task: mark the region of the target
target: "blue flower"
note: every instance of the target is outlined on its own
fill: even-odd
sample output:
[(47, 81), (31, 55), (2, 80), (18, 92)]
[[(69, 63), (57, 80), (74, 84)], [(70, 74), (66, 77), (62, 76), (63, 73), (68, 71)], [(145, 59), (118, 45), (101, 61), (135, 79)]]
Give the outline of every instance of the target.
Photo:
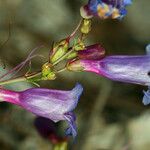
[(130, 0), (89, 0), (88, 4), (82, 7), (81, 8), (81, 16), (84, 18), (90, 18), (94, 16), (100, 17), (102, 19), (110, 18), (113, 19), (120, 19), (124, 17), (127, 13), (126, 8), (126, 6), (131, 4), (133, 2)]

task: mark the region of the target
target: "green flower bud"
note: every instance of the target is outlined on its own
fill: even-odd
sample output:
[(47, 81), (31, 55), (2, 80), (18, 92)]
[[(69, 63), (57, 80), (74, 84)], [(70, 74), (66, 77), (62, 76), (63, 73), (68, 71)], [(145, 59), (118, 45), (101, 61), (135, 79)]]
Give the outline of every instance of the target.
[(76, 57), (77, 57), (77, 52), (73, 51), (75, 52), (73, 52), (69, 55), (68, 55), (66, 59), (72, 59)]
[(91, 28), (91, 20), (89, 19), (84, 19), (81, 27), (81, 33), (86, 34), (88, 34), (90, 32)]
[(69, 46), (69, 44), (67, 40), (63, 40), (61, 41), (54, 46), (53, 51), (53, 52), (50, 58), (50, 62), (53, 63), (63, 56), (68, 50)]
[(81, 39), (77, 39), (79, 40), (75, 41), (74, 48), (74, 50), (78, 51), (83, 50), (85, 49), (85, 45), (83, 41)]
[(52, 69), (52, 64), (51, 64), (47, 62), (48, 63), (45, 63), (42, 67), (42, 80), (53, 80), (57, 77), (56, 76), (53, 70)]

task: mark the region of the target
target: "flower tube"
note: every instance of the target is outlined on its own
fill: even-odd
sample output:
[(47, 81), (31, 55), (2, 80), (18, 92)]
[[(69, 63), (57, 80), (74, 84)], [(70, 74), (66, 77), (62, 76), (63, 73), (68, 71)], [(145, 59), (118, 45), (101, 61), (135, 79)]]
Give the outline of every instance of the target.
[(18, 105), (27, 110), (38, 116), (41, 116), (50, 119), (55, 122), (57, 122), (61, 120), (66, 120), (68, 123), (69, 127), (66, 132), (68, 135), (72, 134), (74, 138), (77, 134), (75, 120), (76, 117), (72, 111), (74, 110), (77, 105), (80, 96), (83, 90), (82, 86), (80, 84), (76, 84), (76, 86), (70, 91), (54, 90), (42, 88), (33, 88), (25, 90), (26, 91), (17, 92), (5, 89), (0, 88), (0, 99), (3, 101)]

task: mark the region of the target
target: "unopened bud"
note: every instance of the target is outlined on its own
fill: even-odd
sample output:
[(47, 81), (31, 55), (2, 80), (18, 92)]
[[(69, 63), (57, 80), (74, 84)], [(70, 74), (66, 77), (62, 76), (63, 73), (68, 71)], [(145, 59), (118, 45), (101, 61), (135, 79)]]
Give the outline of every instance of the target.
[(93, 16), (90, 12), (88, 6), (89, 5), (84, 5), (86, 6), (82, 6), (80, 9), (80, 13), (83, 18), (88, 19), (92, 18)]
[(96, 44), (88, 46), (83, 50), (81, 51), (78, 51), (78, 58), (81, 59), (96, 60), (102, 59), (105, 55), (105, 49), (99, 44)]
[(74, 45), (74, 49), (77, 51), (83, 50), (85, 47), (85, 45), (83, 41), (79, 39), (78, 39), (77, 43)]
[(53, 52), (50, 58), (51, 63), (53, 63), (63, 56), (67, 51), (69, 46), (69, 44), (67, 40), (63, 40), (61, 41), (55, 45), (54, 49), (53, 47)]
[(77, 57), (77, 52), (75, 51), (73, 52), (69, 55), (68, 55), (66, 59), (72, 59), (76, 57)]
[(45, 63), (42, 67), (42, 79), (45, 80), (53, 80), (57, 77), (56, 76), (53, 70), (52, 69), (52, 64), (48, 63)]
[(90, 32), (91, 28), (91, 20), (89, 19), (84, 19), (81, 27), (81, 33), (86, 34), (88, 34)]

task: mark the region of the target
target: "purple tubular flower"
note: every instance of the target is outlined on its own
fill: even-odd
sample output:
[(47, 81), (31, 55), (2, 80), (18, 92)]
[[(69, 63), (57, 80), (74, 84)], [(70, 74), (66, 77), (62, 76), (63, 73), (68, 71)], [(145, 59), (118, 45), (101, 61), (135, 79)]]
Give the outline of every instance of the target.
[(4, 101), (12, 103), (18, 105), (27, 110), (31, 112), (36, 115), (44, 117), (50, 119), (55, 122), (57, 122), (61, 120), (66, 120), (68, 123), (69, 127), (66, 132), (68, 135), (72, 134), (74, 138), (77, 134), (75, 120), (75, 116), (73, 112), (72, 112), (75, 108), (76, 107), (80, 96), (83, 90), (82, 86), (80, 84), (76, 84), (76, 85), (71, 91), (53, 90), (42, 88), (33, 88), (25, 90), (26, 91), (17, 92), (4, 89), (0, 89), (0, 99), (2, 99)]
[(88, 46), (84, 49), (86, 50), (82, 50), (78, 51), (78, 55), (79, 59), (88, 59), (97, 60), (103, 58), (105, 54), (105, 49), (99, 44), (96, 44)]
[(150, 57), (148, 56), (109, 56), (99, 60), (80, 60), (80, 64), (84, 69), (86, 71), (94, 72), (98, 74), (108, 78), (112, 80), (124, 82), (139, 84), (144, 85), (150, 85), (150, 78), (149, 74), (150, 70)]
[[(69, 63), (67, 67), (68, 67), (69, 70), (79, 71), (80, 70), (84, 71), (93, 72), (97, 74), (105, 77), (115, 81), (125, 82), (129, 83), (138, 84), (146, 86), (150, 86), (150, 57), (149, 55), (129, 56), (125, 56), (117, 55), (115, 56), (108, 56), (98, 60), (76, 60), (72, 62)], [(144, 105), (146, 105), (150, 103), (150, 87), (149, 87), (147, 92), (144, 91), (145, 96), (144, 94), (143, 101)], [(147, 46), (146, 51), (147, 49), (147, 54), (150, 54), (150, 46)]]
[(88, 4), (82, 7), (81, 8), (81, 16), (84, 18), (91, 18), (93, 16), (97, 16), (101, 18), (102, 19), (110, 18), (115, 19), (120, 19), (126, 15), (127, 13), (126, 9), (125, 8), (126, 6), (131, 4), (133, 2), (130, 0), (89, 0)]
[[(68, 66), (69, 70), (77, 69), (78, 68), (85, 71), (93, 72), (97, 74), (105, 77), (115, 81), (118, 81), (130, 83), (145, 85), (149, 86), (150, 84), (150, 56), (109, 56), (99, 60), (79, 60), (72, 62)], [(145, 92), (145, 95), (143, 99), (143, 102), (145, 105), (150, 103), (150, 91), (146, 92), (148, 93)]]

